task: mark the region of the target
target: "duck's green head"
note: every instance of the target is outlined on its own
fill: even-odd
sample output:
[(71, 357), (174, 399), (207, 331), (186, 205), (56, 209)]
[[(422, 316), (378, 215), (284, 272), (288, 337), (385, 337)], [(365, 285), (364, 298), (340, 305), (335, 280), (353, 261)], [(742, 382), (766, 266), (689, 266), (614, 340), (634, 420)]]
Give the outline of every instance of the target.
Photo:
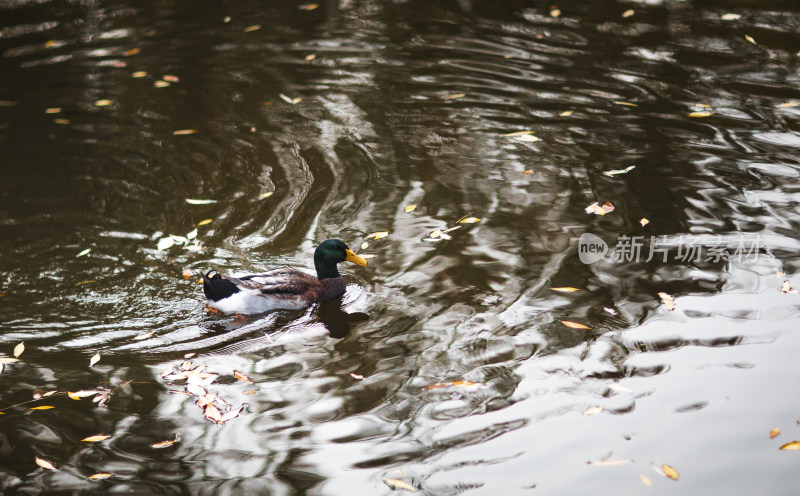
[(337, 239), (328, 239), (320, 244), (315, 251), (314, 260), (318, 278), (322, 279), (340, 276), (336, 264), (346, 261), (354, 263), (361, 266), (367, 266), (366, 260), (351, 251), (345, 243)]

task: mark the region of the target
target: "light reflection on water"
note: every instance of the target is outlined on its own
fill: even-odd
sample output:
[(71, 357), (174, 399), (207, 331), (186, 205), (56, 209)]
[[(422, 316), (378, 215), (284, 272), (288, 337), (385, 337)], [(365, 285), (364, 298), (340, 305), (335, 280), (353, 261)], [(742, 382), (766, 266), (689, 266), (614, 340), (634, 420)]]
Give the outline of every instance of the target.
[[(793, 437), (797, 409), (782, 385), (795, 383), (797, 294), (777, 291), (785, 278), (794, 282), (797, 249), (795, 193), (798, 98), (792, 11), (719, 2), (711, 7), (668, 1), (635, 6), (635, 15), (623, 18), (624, 5), (563, 4), (558, 18), (542, 7), (427, 2), (322, 4), (309, 12), (288, 4), (188, 7), (183, 4), (63, 4), (16, 2), (0, 9), (0, 127), (3, 150), (0, 353), (25, 340), (25, 353), (0, 375), (1, 406), (27, 402), (35, 388), (63, 391), (118, 386), (107, 409), (55, 395), (52, 410), (26, 411), (33, 403), (6, 409), (0, 419), (0, 469), (3, 494), (110, 494), (389, 493), (383, 479), (401, 479), (430, 494), (612, 491), (638, 495), (647, 476), (656, 491), (706, 492), (792, 494), (795, 471), (791, 454), (777, 449)], [(367, 268), (353, 268), (344, 298), (304, 310), (242, 318), (207, 316), (195, 278), (183, 280), (183, 270), (258, 271), (277, 264), (309, 268), (314, 245), (329, 236), (342, 238), (358, 251), (377, 255)], [(576, 240), (587, 231), (609, 240), (623, 236), (762, 236), (758, 259), (731, 263), (579, 262)], [(242, 416), (220, 427), (203, 420), (201, 410), (158, 375), (188, 354), (222, 376), (210, 389), (233, 404), (248, 403)], [(158, 238), (186, 234), (206, 218), (213, 222), (197, 228), (204, 251), (156, 250)], [(595, 201), (616, 206), (607, 216), (587, 215), (583, 208)], [(664, 463), (681, 472), (677, 483), (651, 471)], [(450, 240), (424, 241), (432, 231), (456, 227)], [(533, 130), (540, 141), (520, 141), (502, 134)], [(36, 455), (56, 463), (58, 473), (35, 467)], [(93, 446), (79, 441), (98, 432), (114, 436)], [(149, 446), (177, 434), (181, 441), (161, 451)], [(676, 296), (674, 312), (661, 305), (658, 291)], [(245, 372), (256, 384), (237, 383), (232, 370)], [(631, 461), (611, 468), (586, 463), (604, 460)], [(85, 481), (101, 470), (115, 475), (104, 481)], [(369, 241), (367, 234), (385, 229), (391, 236)], [(743, 15), (735, 22), (719, 19), (728, 10)], [(568, 295), (550, 290), (565, 285), (581, 289)], [(188, 205), (186, 198), (217, 200), (205, 205)], [(456, 223), (470, 214), (482, 219), (473, 225)], [(466, 380), (477, 386), (428, 386)], [(590, 329), (566, 328), (560, 321), (580, 322)], [(702, 108), (714, 113), (706, 118), (687, 117)], [(601, 172), (637, 167), (613, 178)], [(102, 360), (90, 369), (89, 358), (99, 350)], [(785, 433), (770, 441), (773, 426)]]

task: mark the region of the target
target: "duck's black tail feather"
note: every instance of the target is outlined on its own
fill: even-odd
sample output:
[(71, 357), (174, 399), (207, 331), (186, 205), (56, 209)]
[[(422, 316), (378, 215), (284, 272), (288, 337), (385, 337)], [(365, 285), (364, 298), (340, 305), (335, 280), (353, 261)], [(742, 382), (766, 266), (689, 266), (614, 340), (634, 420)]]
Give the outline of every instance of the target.
[(206, 274), (200, 273), (203, 281), (203, 287), (205, 295), (210, 301), (218, 301), (226, 298), (240, 291), (239, 290), (234, 283), (220, 275), (217, 271), (210, 269)]

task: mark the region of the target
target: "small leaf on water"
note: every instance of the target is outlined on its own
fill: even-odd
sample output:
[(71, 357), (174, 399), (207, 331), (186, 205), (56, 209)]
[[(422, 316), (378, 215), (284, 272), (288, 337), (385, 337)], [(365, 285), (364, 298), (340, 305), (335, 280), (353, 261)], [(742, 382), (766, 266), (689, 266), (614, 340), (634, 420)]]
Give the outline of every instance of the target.
[(635, 11), (633, 9), (629, 9), (622, 13), (622, 17), (624, 18), (628, 18), (634, 15)]
[(163, 75), (162, 78), (162, 80), (167, 81), (173, 83), (177, 83), (180, 81), (179, 77), (172, 75)]
[(726, 13), (721, 16), (721, 20), (730, 21), (737, 20), (741, 18), (741, 15), (733, 13)]
[(678, 471), (669, 465), (663, 464), (662, 464), (661, 468), (665, 475), (669, 478), (675, 480), (679, 480), (679, 475)]
[(141, 78), (146, 77), (148, 73), (145, 71), (139, 71), (132, 73), (132, 77), (135, 78)]
[(19, 361), (18, 358), (2, 357), (0, 357), (0, 365), (4, 365), (10, 363), (18, 362)]
[(460, 223), (465, 224), (476, 223), (481, 221), (482, 219), (481, 218), (473, 217), (468, 217), (457, 221)]
[(456, 380), (458, 381), (443, 382), (430, 385), (423, 388), (425, 390), (431, 390), (443, 388), (448, 387), (470, 388), (477, 389), (483, 387), (483, 384), (470, 381), (462, 380)]
[(796, 101), (792, 102), (788, 102), (778, 105), (778, 108), (792, 108), (800, 106), (800, 102), (799, 101)]
[(574, 111), (572, 110), (568, 110), (560, 113), (559, 116), (564, 117), (570, 116), (573, 115)]
[(206, 404), (204, 414), (205, 417), (217, 423), (221, 423), (222, 415), (218, 408), (217, 408), (212, 404), (208, 403), (210, 404)]
[(139, 48), (134, 48), (126, 51), (123, 53), (127, 56), (130, 56), (135, 55), (141, 52), (141, 49)]
[(176, 434), (174, 438), (174, 439), (157, 442), (150, 445), (151, 448), (158, 449), (165, 448), (171, 446), (177, 442), (178, 440), (178, 435)]
[(223, 415), (218, 422), (219, 424), (223, 424), (239, 416), (242, 410), (246, 406), (246, 402), (240, 406), (240, 407), (236, 409), (232, 409)]
[(649, 487), (652, 486), (652, 482), (651, 479), (646, 476), (642, 474), (640, 474), (640, 478), (643, 483), (647, 486)]
[(591, 329), (591, 328), (582, 324), (570, 321), (561, 321), (562, 324), (568, 327), (575, 329), (587, 329), (585, 330)]
[(781, 286), (779, 290), (785, 293), (789, 293), (794, 292), (788, 280), (785, 280)]
[(214, 220), (211, 219), (205, 219), (201, 221), (196, 225), (200, 226), (203, 226), (209, 224)]
[(253, 25), (249, 26), (244, 29), (244, 32), (250, 32), (255, 31), (261, 29), (261, 25)]
[(242, 394), (255, 394), (259, 391), (255, 390), (250, 390), (246, 391), (243, 391)]
[(414, 486), (407, 482), (401, 479), (392, 478), (388, 478), (383, 480), (387, 485), (393, 489), (405, 490), (411, 492), (417, 492), (417, 490)]
[(413, 212), (416, 208), (416, 204), (411, 204), (413, 205), (409, 205), (404, 208), (404, 212), (407, 213)]
[(196, 134), (198, 131), (195, 129), (184, 129), (180, 130), (177, 130), (173, 131), (173, 135), (185, 135)]
[(535, 133), (534, 131), (519, 131), (510, 133), (504, 134), (500, 136), (507, 137), (513, 137), (536, 134)]
[(74, 400), (80, 400), (81, 398), (93, 396), (101, 392), (100, 391), (94, 390), (83, 390), (75, 392), (68, 392), (68, 397)]
[(600, 413), (604, 411), (604, 408), (601, 406), (593, 406), (584, 411), (583, 415), (595, 415)]
[(788, 443), (781, 446), (779, 450), (800, 450), (800, 441), (793, 441)]
[(112, 436), (108, 435), (94, 435), (85, 438), (80, 441), (85, 442), (99, 442), (110, 438)]
[(162, 238), (158, 241), (157, 248), (158, 250), (162, 251), (167, 249), (173, 246), (175, 243), (174, 239), (170, 237), (165, 237), (167, 238)]
[(557, 287), (555, 288), (550, 288), (551, 290), (561, 292), (566, 292), (564, 293), (579, 291), (579, 288), (569, 287)]
[(713, 112), (707, 111), (696, 111), (689, 114), (688, 113), (688, 117), (698, 118), (707, 117), (713, 115)]
[(541, 141), (541, 139), (533, 135), (525, 134), (527, 135), (522, 135), (514, 137), (513, 139), (517, 141), (524, 142), (536, 142)]
[(457, 99), (466, 96), (464, 93), (458, 93), (456, 94), (452, 94), (447, 96), (447, 99)]
[(185, 280), (189, 280), (190, 279), (192, 275), (192, 271), (189, 269), (185, 269), (182, 271), (182, 275)]
[(25, 349), (24, 342), (21, 342), (15, 346), (13, 352), (14, 357), (17, 358), (23, 353)]
[(780, 435), (781, 431), (781, 429), (777, 427), (774, 428), (769, 431), (769, 438), (772, 439), (773, 439), (779, 435)]
[(252, 384), (253, 382), (249, 377), (242, 373), (234, 369), (233, 373), (235, 378), (240, 381), (247, 383), (251, 383)]
[(752, 44), (756, 44), (756, 41), (750, 36), (745, 34), (744, 39), (745, 37), (745, 40)]
[(306, 61), (311, 61), (315, 59), (316, 58), (316, 54), (309, 54), (303, 59)]
[(88, 249), (85, 249), (75, 256), (78, 257), (84, 256), (91, 252), (91, 248), (86, 248)]
[(54, 471), (58, 469), (49, 461), (48, 460), (37, 457), (35, 459), (35, 463), (39, 466), (45, 469)]
[(137, 335), (132, 339), (137, 340), (142, 340), (147, 339), (155, 335), (155, 331), (149, 331), (151, 332), (142, 333)]
[(380, 232), (375, 232), (366, 236), (366, 238), (371, 238), (375, 240), (376, 240), (389, 236), (390, 232), (388, 231), (378, 231)]
[(632, 170), (637, 166), (633, 165), (624, 169), (616, 170), (603, 171), (603, 174), (607, 176), (612, 177), (616, 175), (624, 174)]
[(590, 462), (591, 465), (598, 466), (617, 466), (632, 463), (632, 460), (620, 459), (613, 459), (609, 460), (603, 460), (596, 462)]
[(209, 199), (185, 199), (186, 203), (188, 203), (194, 205), (200, 205), (217, 203), (217, 200)]
[(54, 119), (53, 121), (55, 124), (66, 125), (70, 124), (71, 121), (67, 119)]
[(89, 364), (90, 367), (94, 366), (94, 365), (100, 361), (101, 357), (101, 356), (98, 351), (96, 354), (91, 357)]
[(429, 233), (429, 238), (434, 239), (436, 239), (442, 237), (443, 232), (441, 230), (437, 229)]
[(534, 171), (532, 170), (526, 170), (522, 173), (525, 175), (530, 175), (534, 173)]
[(585, 212), (589, 214), (594, 214), (602, 216), (606, 215), (606, 214), (611, 212), (616, 208), (610, 202), (606, 202), (604, 205), (600, 206), (598, 202), (594, 202), (585, 208)]
[(638, 107), (638, 105), (633, 103), (622, 101), (614, 101), (613, 103), (618, 105), (625, 106)]
[(643, 218), (639, 221), (642, 227), (643, 227), (650, 223), (650, 222), (647, 218)]
[(308, 11), (310, 11), (318, 8), (320, 6), (316, 3), (311, 3), (309, 4), (305, 4), (298, 6), (298, 9)]
[(274, 192), (267, 192), (260, 194), (258, 197), (259, 200), (262, 199), (268, 198), (274, 194)]
[(46, 108), (45, 111), (46, 114), (55, 114), (60, 113), (62, 109), (57, 107), (54, 107), (50, 108)]
[(198, 234), (198, 230), (196, 228), (188, 233), (187, 232), (186, 238), (189, 240), (195, 239), (196, 238)]
[(42, 406), (40, 406), (29, 408), (29, 410), (47, 410), (55, 408), (54, 406), (44, 405)]
[(112, 100), (104, 99), (100, 99), (102, 100), (98, 100), (95, 102), (95, 106), (108, 106), (113, 104), (114, 103)]
[(287, 103), (294, 105), (302, 101), (302, 98), (298, 97), (296, 98), (292, 98), (283, 94), (279, 94), (280, 98)]
[(560, 9), (554, 8), (550, 10), (550, 16), (554, 18), (560, 17), (561, 13)]
[(674, 297), (664, 292), (659, 292), (658, 295), (661, 298), (662, 302), (668, 311), (673, 311), (675, 307), (675, 302)]
[(113, 474), (109, 473), (97, 473), (88, 477), (89, 480), (100, 480), (112, 477)]
[(96, 280), (84, 280), (86, 281), (81, 281), (77, 283), (76, 282), (76, 286), (78, 285), (82, 285), (96, 282)]
[(170, 85), (170, 83), (166, 81), (158, 80), (154, 82), (154, 87), (159, 88), (169, 87)]
[(364, 379), (364, 376), (360, 374), (354, 373), (350, 373), (349, 375), (354, 379), (360, 381)]

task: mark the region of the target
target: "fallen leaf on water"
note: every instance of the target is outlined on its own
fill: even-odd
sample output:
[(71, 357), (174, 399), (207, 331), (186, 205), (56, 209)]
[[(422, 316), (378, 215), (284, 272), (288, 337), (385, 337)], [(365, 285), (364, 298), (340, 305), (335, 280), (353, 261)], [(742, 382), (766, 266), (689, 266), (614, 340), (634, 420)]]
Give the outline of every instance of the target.
[(105, 440), (110, 438), (112, 436), (108, 435), (95, 435), (84, 438), (80, 441), (85, 442), (97, 442)]
[(463, 93), (459, 93), (455, 94), (452, 94), (447, 96), (447, 99), (456, 99), (464, 97), (466, 95)]
[(354, 379), (359, 381), (364, 379), (364, 376), (360, 374), (352, 373), (348, 374)]
[(392, 478), (388, 478), (383, 480), (387, 485), (393, 489), (397, 489), (404, 490), (411, 492), (417, 492), (417, 490), (414, 486), (407, 482), (401, 479)]
[(595, 415), (600, 413), (604, 411), (604, 408), (601, 406), (594, 406), (587, 409), (587, 410), (583, 412), (583, 415)]
[(91, 248), (86, 248), (88, 249), (85, 249), (78, 254), (77, 253), (76, 258), (79, 257), (84, 256), (91, 252)]
[(95, 353), (91, 358), (89, 364), (90, 367), (94, 366), (94, 365), (100, 361), (101, 357), (99, 353), (99, 352)]
[(89, 480), (98, 480), (105, 479), (110, 477), (114, 474), (108, 473), (97, 473), (88, 477)]
[(48, 460), (37, 457), (35, 459), (35, 463), (39, 466), (45, 469), (50, 470), (57, 470), (57, 468), (49, 461)]
[(188, 203), (194, 205), (200, 205), (217, 203), (217, 200), (209, 199), (185, 199), (186, 203)]
[(483, 384), (470, 381), (462, 380), (456, 380), (458, 381), (443, 382), (434, 384), (424, 387), (425, 390), (430, 390), (443, 388), (452, 386), (462, 388), (478, 388), (483, 387)]
[(43, 406), (39, 406), (30, 408), (30, 410), (47, 410), (55, 408), (54, 406), (44, 405)]
[(108, 106), (113, 104), (114, 103), (112, 100), (106, 99), (100, 99), (102, 100), (98, 100), (95, 102), (95, 106)]
[(249, 26), (244, 29), (244, 32), (250, 32), (255, 31), (261, 29), (261, 25), (253, 25)]
[(223, 415), (218, 422), (219, 424), (223, 424), (239, 416), (242, 410), (247, 404), (245, 403), (240, 406), (240, 407), (236, 409), (232, 409)]
[(781, 286), (779, 290), (785, 293), (790, 293), (794, 292), (788, 280), (785, 280)]
[(267, 192), (260, 194), (258, 197), (259, 200), (262, 199), (268, 198), (274, 194), (274, 192)]
[(792, 442), (785, 444), (780, 447), (780, 450), (800, 450), (800, 441), (792, 441)]
[(309, 54), (303, 59), (306, 61), (311, 61), (315, 59), (316, 58), (316, 54)]
[(134, 48), (126, 51), (123, 53), (127, 56), (130, 56), (135, 55), (141, 52), (141, 49), (139, 48)]
[(305, 4), (298, 6), (298, 9), (308, 11), (310, 11), (318, 8), (320, 6), (316, 3), (311, 3), (309, 4)]
[(68, 397), (74, 400), (80, 400), (81, 398), (93, 396), (101, 392), (97, 390), (82, 390), (75, 392), (68, 392)]
[(132, 73), (132, 77), (135, 78), (141, 78), (146, 77), (148, 73), (145, 71), (139, 71)]
[(173, 83), (177, 83), (180, 81), (179, 77), (172, 75), (163, 75), (162, 78), (162, 80), (167, 81)]
[(585, 208), (585, 213), (592, 213), (603, 216), (613, 211), (616, 208), (610, 202), (606, 202), (601, 207), (598, 202), (594, 202)]
[(97, 281), (95, 280), (84, 280), (86, 281), (81, 281), (77, 283), (76, 282), (76, 286), (78, 285), (82, 285), (91, 283), (95, 283)]
[(664, 292), (659, 292), (658, 295), (661, 299), (664, 305), (669, 311), (673, 311), (675, 307), (675, 302), (674, 297)]
[(205, 405), (205, 409), (204, 414), (205, 418), (209, 419), (217, 423), (221, 423), (222, 413), (214, 405), (209, 403)]
[(534, 171), (532, 170), (527, 170), (523, 171), (523, 174), (526, 175), (530, 175), (534, 173)]
[(196, 134), (198, 131), (195, 129), (184, 129), (180, 130), (177, 130), (173, 131), (173, 135), (187, 135)]
[(174, 438), (174, 439), (157, 442), (150, 445), (151, 448), (159, 449), (161, 448), (165, 448), (171, 446), (179, 440), (177, 433)]
[(559, 116), (563, 117), (570, 116), (575, 112), (572, 110), (568, 110), (560, 113)]
[(292, 98), (287, 96), (283, 94), (279, 94), (280, 98), (287, 103), (294, 105), (302, 101), (302, 97)]
[(174, 239), (170, 237), (165, 237), (167, 238), (162, 238), (158, 241), (157, 248), (158, 250), (162, 251), (167, 249), (171, 247), (175, 244), (175, 240)]
[(480, 222), (482, 220), (481, 218), (473, 217), (468, 217), (462, 219), (458, 221), (458, 223), (467, 224)]
[(251, 383), (252, 384), (253, 382), (249, 377), (242, 373), (234, 369), (233, 373), (235, 378), (240, 381), (247, 383)]
[(527, 135), (535, 134), (535, 132), (533, 131), (516, 131), (518, 132), (513, 132), (505, 134), (500, 135), (506, 137), (513, 137)]
[(46, 108), (45, 111), (46, 114), (55, 114), (60, 113), (62, 109), (57, 107), (54, 107), (50, 108)]
[(650, 223), (650, 222), (647, 218), (643, 218), (639, 221), (641, 226), (643, 227)]
[(631, 165), (624, 169), (616, 170), (603, 171), (603, 174), (607, 176), (612, 177), (616, 175), (624, 174), (632, 170), (636, 167), (635, 165)]
[(255, 394), (259, 392), (256, 390), (249, 390), (247, 391), (243, 391), (242, 394)]
[(214, 220), (211, 219), (206, 219), (201, 221), (196, 225), (200, 226), (203, 226), (209, 224)]
[(773, 439), (779, 435), (780, 435), (781, 431), (780, 428), (776, 427), (772, 429), (771, 429), (769, 433), (769, 438), (772, 439)]
[(18, 362), (19, 360), (16, 358), (4, 357), (0, 357), (0, 365), (4, 365), (10, 363)]
[(590, 462), (589, 464), (596, 466), (617, 466), (632, 463), (632, 460), (620, 459), (614, 459), (610, 460), (603, 460), (596, 462)]
[(792, 108), (800, 106), (800, 102), (796, 101), (794, 102), (788, 102), (778, 105), (778, 108)]
[(376, 240), (389, 236), (390, 232), (388, 231), (378, 231), (380, 232), (375, 232), (366, 236), (367, 239), (371, 238), (375, 240)]
[(185, 280), (189, 280), (190, 279), (192, 275), (192, 271), (190, 269), (186, 269), (182, 271), (182, 275)]
[(159, 80), (158, 80), (154, 82), (154, 87), (158, 88), (162, 88), (170, 86), (170, 83), (165, 81)]
[(661, 464), (661, 468), (664, 474), (669, 478), (675, 480), (679, 480), (679, 475), (678, 471), (671, 466), (666, 464)]
[(67, 125), (71, 123), (71, 121), (67, 119), (55, 119), (52, 121), (56, 124), (63, 125)]
[(688, 117), (698, 118), (707, 117), (713, 115), (713, 112), (707, 111), (696, 111), (689, 114), (688, 113)]
[(21, 342), (15, 346), (13, 352), (14, 357), (17, 358), (23, 353), (25, 349), (24, 342)]
[(562, 324), (568, 327), (575, 329), (587, 329), (585, 330), (591, 329), (591, 328), (582, 324), (570, 321), (561, 321)]
[(614, 101), (613, 103), (618, 105), (627, 106), (638, 107), (638, 105), (633, 103), (622, 101)]
[(652, 486), (652, 482), (651, 479), (646, 476), (642, 474), (640, 474), (640, 478), (643, 483), (647, 486)]
[(722, 21), (723, 20), (728, 21), (737, 20), (741, 18), (741, 15), (733, 13), (726, 13), (721, 16)]
[(411, 204), (413, 205), (409, 205), (404, 208), (404, 212), (407, 213), (413, 212), (416, 208), (416, 204)]
[(756, 41), (750, 36), (745, 34), (744, 36), (745, 40), (752, 44), (756, 44)]
[(550, 288), (551, 290), (561, 292), (566, 292), (564, 293), (579, 291), (579, 288), (569, 287), (557, 287), (555, 288)]
[(550, 10), (550, 16), (556, 18), (560, 16), (561, 14), (561, 13), (560, 9), (555, 8)]
[(536, 142), (541, 141), (541, 139), (533, 135), (527, 134), (526, 135), (522, 135), (514, 137), (513, 139), (517, 141), (524, 142)]
[(622, 13), (622, 17), (625, 18), (627, 18), (633, 16), (635, 12), (633, 9), (629, 9)]

